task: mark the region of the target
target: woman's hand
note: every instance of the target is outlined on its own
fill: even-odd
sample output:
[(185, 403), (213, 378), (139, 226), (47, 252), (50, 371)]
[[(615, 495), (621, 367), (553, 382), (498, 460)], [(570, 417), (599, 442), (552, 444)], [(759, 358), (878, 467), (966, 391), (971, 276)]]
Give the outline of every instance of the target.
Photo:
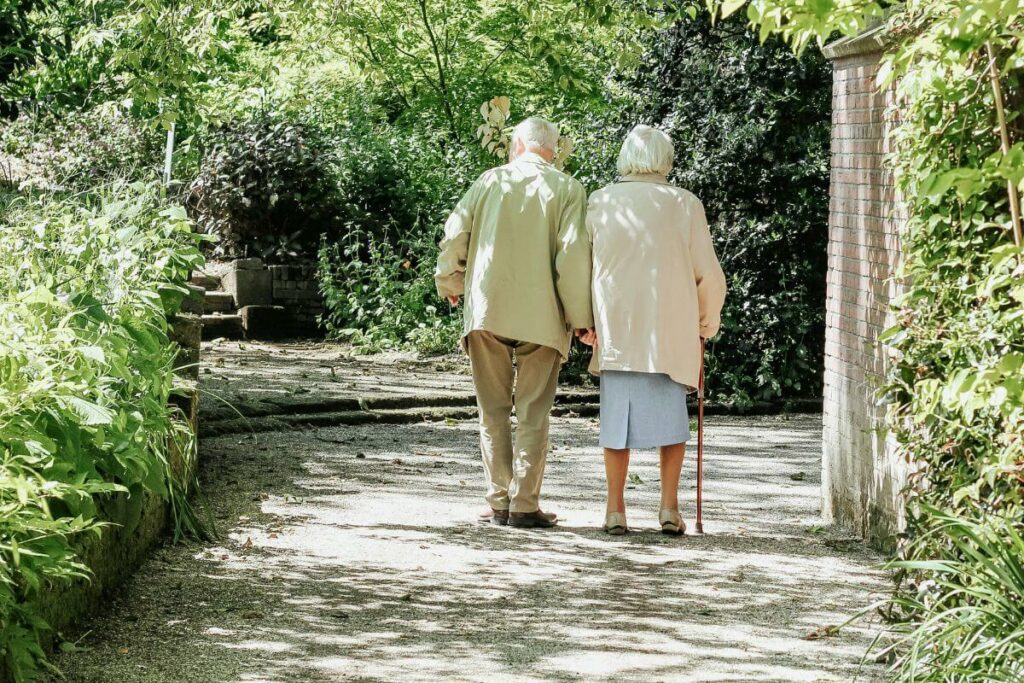
[(577, 329), (575, 332), (576, 337), (584, 344), (592, 347), (596, 345), (597, 341), (596, 332), (594, 328), (588, 328), (584, 329)]

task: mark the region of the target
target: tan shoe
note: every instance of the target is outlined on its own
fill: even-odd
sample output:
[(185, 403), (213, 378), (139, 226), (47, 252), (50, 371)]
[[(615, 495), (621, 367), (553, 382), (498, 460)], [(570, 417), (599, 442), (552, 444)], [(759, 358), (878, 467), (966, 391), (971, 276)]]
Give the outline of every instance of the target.
[(661, 525), (662, 533), (670, 535), (681, 535), (685, 534), (686, 526), (678, 511), (673, 509), (662, 509), (659, 515), (659, 521)]
[(557, 515), (550, 513), (545, 513), (538, 509), (537, 511), (530, 513), (510, 512), (507, 525), (518, 528), (547, 528), (554, 527), (557, 522)]
[(628, 530), (625, 514), (621, 512), (607, 512), (603, 530), (610, 535), (624, 535)]

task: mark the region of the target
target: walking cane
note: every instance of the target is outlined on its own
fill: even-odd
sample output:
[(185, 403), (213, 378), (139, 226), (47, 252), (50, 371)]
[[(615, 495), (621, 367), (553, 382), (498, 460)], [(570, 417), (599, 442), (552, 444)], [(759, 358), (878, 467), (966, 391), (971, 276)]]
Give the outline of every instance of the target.
[(701, 362), (699, 375), (698, 396), (698, 427), (697, 450), (697, 481), (696, 504), (696, 530), (697, 534), (703, 534), (702, 515), (703, 458), (703, 429), (704, 395), (705, 376), (704, 369), (705, 341), (702, 336), (701, 341)]

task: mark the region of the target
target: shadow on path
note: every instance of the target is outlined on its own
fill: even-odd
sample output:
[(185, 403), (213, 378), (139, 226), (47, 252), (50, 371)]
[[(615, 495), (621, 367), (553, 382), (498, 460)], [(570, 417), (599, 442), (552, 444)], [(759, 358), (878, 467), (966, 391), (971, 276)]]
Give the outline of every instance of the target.
[[(633, 533), (617, 539), (601, 534), (603, 478), (594, 420), (556, 418), (543, 502), (563, 520), (554, 531), (524, 531), (475, 523), (483, 504), (474, 424), (372, 425), (213, 438), (202, 443), (203, 486), (225, 537), (220, 546), (187, 545), (161, 548), (81, 638), (82, 651), (63, 654), (56, 660), (70, 681), (86, 682), (455, 681), (581, 680), (650, 681), (758, 681), (881, 680), (880, 666), (858, 664), (871, 636), (868, 623), (844, 629), (837, 637), (812, 642), (802, 638), (820, 626), (843, 623), (887, 588), (875, 554), (818, 528), (820, 425), (819, 418), (714, 418), (708, 430), (705, 537), (669, 538), (656, 533), (658, 490), (656, 456), (638, 453), (632, 471), (640, 477), (626, 494)], [(691, 485), (684, 516), (693, 514)], [(683, 480), (694, 480), (689, 462)]]

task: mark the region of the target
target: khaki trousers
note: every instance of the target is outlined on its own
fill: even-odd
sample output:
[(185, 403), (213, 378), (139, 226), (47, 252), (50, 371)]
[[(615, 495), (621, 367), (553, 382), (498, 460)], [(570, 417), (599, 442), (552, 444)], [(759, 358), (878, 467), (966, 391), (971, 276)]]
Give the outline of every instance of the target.
[[(487, 503), (495, 509), (529, 513), (539, 510), (539, 498), (547, 456), (550, 413), (554, 400), (561, 357), (556, 349), (497, 336), (485, 331), (473, 331), (466, 338), (479, 409), (481, 450), (487, 486)], [(513, 450), (511, 417), (514, 404), (517, 423)]]

